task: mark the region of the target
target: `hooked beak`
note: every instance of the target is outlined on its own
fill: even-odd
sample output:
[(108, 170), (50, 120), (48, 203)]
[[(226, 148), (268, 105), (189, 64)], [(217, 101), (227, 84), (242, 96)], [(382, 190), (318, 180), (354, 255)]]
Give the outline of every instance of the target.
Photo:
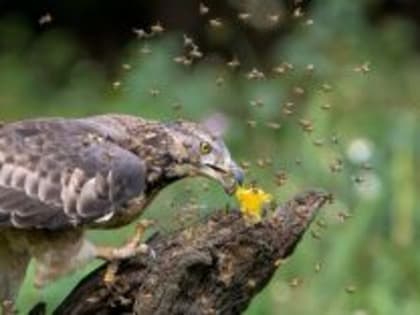
[(224, 189), (227, 194), (232, 195), (235, 191), (238, 185), (242, 185), (244, 180), (244, 172), (236, 163), (232, 162), (226, 167), (221, 167), (216, 165), (204, 164), (200, 169), (200, 173), (205, 176), (220, 182)]

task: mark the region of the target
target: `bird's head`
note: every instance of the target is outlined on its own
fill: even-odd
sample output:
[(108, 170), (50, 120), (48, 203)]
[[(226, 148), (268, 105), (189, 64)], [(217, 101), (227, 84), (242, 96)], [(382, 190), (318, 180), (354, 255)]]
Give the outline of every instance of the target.
[(217, 181), (221, 183), (227, 193), (232, 194), (237, 186), (243, 183), (244, 175), (243, 171), (232, 159), (230, 153), (222, 139), (201, 125), (196, 123), (185, 121), (177, 121), (166, 125), (166, 130), (168, 137), (167, 151), (169, 152), (171, 161), (166, 170), (166, 176), (174, 178), (181, 178), (191, 176), (203, 176)]

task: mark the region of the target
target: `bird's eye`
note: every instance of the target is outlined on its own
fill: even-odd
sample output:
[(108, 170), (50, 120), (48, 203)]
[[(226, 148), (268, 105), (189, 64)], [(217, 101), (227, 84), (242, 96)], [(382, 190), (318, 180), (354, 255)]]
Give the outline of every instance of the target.
[(211, 153), (212, 149), (211, 145), (207, 142), (201, 142), (200, 145), (200, 152), (202, 155), (206, 155), (210, 153)]

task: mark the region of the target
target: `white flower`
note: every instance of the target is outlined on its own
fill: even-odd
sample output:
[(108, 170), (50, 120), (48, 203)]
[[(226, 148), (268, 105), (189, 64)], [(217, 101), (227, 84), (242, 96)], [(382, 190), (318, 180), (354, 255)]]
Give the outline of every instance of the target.
[(347, 149), (347, 155), (350, 160), (354, 163), (362, 163), (367, 162), (371, 159), (373, 152), (373, 146), (371, 142), (367, 139), (361, 138), (357, 139), (356, 139), (351, 142)]

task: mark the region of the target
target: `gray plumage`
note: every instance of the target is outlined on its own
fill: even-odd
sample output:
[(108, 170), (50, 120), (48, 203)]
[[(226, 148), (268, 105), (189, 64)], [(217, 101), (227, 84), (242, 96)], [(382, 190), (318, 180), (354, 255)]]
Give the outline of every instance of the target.
[(0, 227), (6, 227), (46, 229), (60, 229), (90, 223), (112, 212), (120, 209), (123, 203), (141, 194), (145, 187), (145, 164), (138, 157), (117, 143), (115, 137), (119, 133), (110, 125), (104, 125), (94, 120), (70, 120), (56, 119), (19, 122), (7, 125), (0, 129)]

